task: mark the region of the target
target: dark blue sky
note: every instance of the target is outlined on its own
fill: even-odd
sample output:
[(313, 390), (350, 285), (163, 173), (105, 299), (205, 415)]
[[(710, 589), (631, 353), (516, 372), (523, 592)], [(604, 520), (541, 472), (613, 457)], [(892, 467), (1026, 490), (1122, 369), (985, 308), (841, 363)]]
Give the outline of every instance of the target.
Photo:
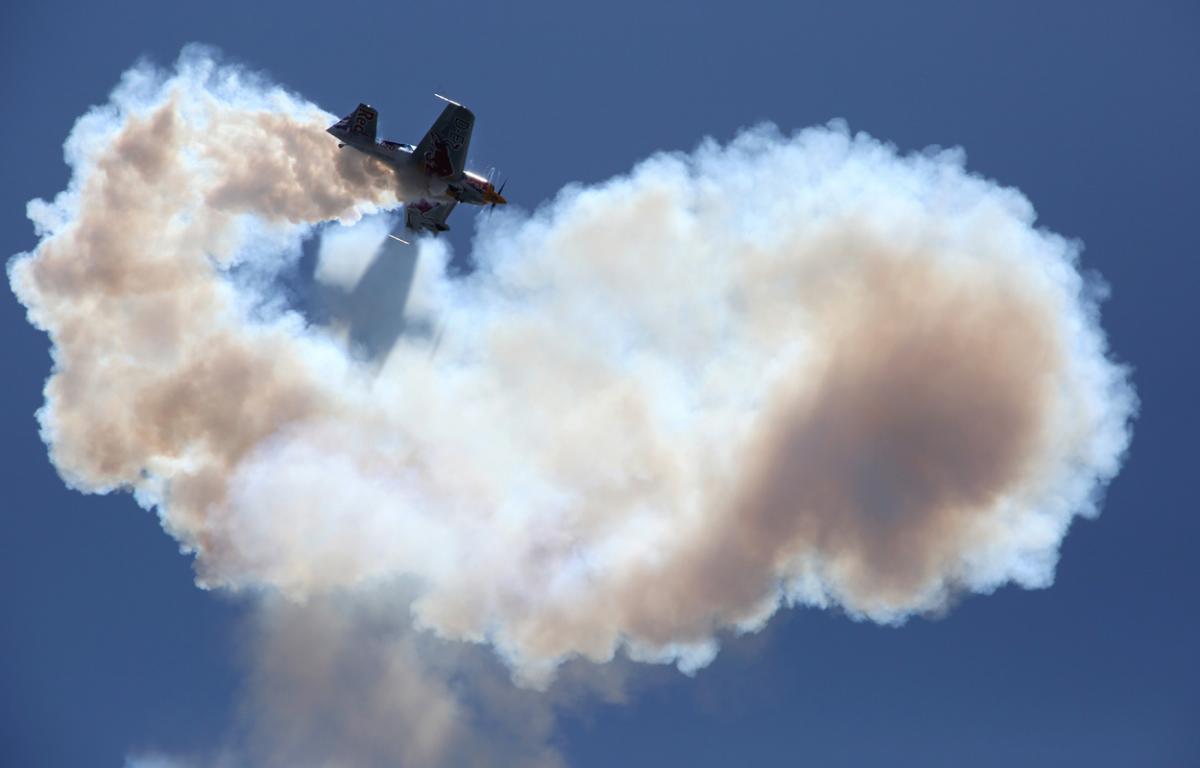
[[(1200, 7), (1195, 3), (885, 3), (797, 4), (605, 3), (584, 10), (571, 3), (297, 3), (42, 3), (6, 3), (0, 14), (0, 180), (0, 255), (25, 251), (36, 241), (23, 209), (29, 198), (53, 196), (68, 180), (60, 148), (76, 116), (105, 98), (121, 72), (141, 56), (169, 65), (187, 42), (207, 42), (339, 115), (364, 100), (379, 108), (384, 136), (414, 142), (438, 109), (433, 90), (470, 104), (478, 116), (472, 163), (511, 176), (510, 199), (530, 209), (569, 181), (600, 181), (659, 149), (691, 149), (705, 135), (727, 140), (740, 128), (768, 119), (787, 131), (837, 117), (907, 150), (934, 144), (965, 146), (970, 169), (1019, 188), (1035, 203), (1042, 226), (1085, 242), (1084, 268), (1101, 272), (1113, 289), (1102, 318), (1116, 357), (1132, 365), (1142, 406), (1128, 463), (1111, 487), (1100, 519), (1076, 524), (1065, 543), (1055, 586), (1034, 592), (1011, 589), (967, 600), (945, 618), (886, 629), (817, 611), (784, 612), (763, 635), (737, 642), (694, 679), (661, 674), (626, 706), (590, 705), (564, 717), (558, 739), (573, 765), (1180, 765), (1200, 765), (1200, 631), (1194, 551), (1200, 523), (1190, 485), (1197, 456), (1197, 214), (1200, 210)], [(25, 323), (23, 310), (9, 294), (0, 303), (6, 365), (1, 381), (3, 528), (0, 549), (0, 765), (120, 765), (126, 752), (145, 746), (185, 752), (220, 742), (237, 707), (242, 605), (193, 587), (189, 561), (130, 496), (84, 497), (65, 488), (50, 466), (33, 417), (50, 364), (47, 339)], [(454, 242), (465, 249), (470, 217), (462, 216)]]

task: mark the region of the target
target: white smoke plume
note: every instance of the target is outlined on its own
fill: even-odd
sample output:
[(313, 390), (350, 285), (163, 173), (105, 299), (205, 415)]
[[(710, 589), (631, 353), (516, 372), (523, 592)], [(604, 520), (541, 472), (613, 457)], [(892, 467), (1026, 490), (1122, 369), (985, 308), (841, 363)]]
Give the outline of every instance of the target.
[(568, 187), (530, 216), (502, 211), (475, 238), (473, 275), (448, 279), (443, 247), (424, 243), (413, 298), (439, 322), (441, 345), (403, 338), (379, 368), (358, 363), (335, 334), (310, 324), (271, 293), (271, 275), (292, 264), (315, 224), (394, 208), (399, 192), (387, 171), (335, 146), (322, 129), (335, 118), (299, 98), (192, 49), (169, 74), (143, 66), (128, 73), (108, 104), (81, 117), (66, 146), (73, 181), (55, 200), (28, 206), (41, 241), (8, 265), (12, 288), (53, 343), (54, 365), (38, 420), (59, 474), (82, 491), (131, 490), (194, 557), (205, 587), (276, 591), (292, 599), (365, 590), (403, 578), (418, 585), (413, 620), (442, 638), (492, 644), (524, 683), (543, 686), (566, 658), (608, 661), (622, 648), (634, 658), (696, 668), (712, 658), (720, 632), (759, 628), (781, 605), (831, 606), (882, 623), (941, 609), (958, 594), (1051, 583), (1061, 541), (1075, 516), (1096, 514), (1097, 497), (1121, 465), (1136, 404), (1126, 370), (1109, 359), (1098, 318), (1099, 289), (1078, 270), (1079, 245), (1036, 227), (1033, 207), (1020, 193), (968, 173), (957, 150), (908, 155), (838, 124), (786, 135), (766, 126), (686, 153), (660, 153), (602, 185)]
[(384, 215), (365, 218), (348, 226), (339, 226), (325, 231), (321, 239), (317, 263), (313, 277), (320, 283), (340, 288), (344, 291), (352, 291), (363, 278), (366, 272), (385, 244), (389, 232), (397, 225), (394, 218)]
[(549, 690), (535, 691), (513, 686), (508, 669), (483, 645), (443, 641), (412, 626), (408, 612), (412, 589), (398, 583), (358, 591), (351, 597), (334, 593), (299, 602), (266, 595), (240, 634), (248, 673), (235, 725), (223, 742), (200, 754), (187, 755), (135, 750), (125, 768), (242, 768), (246, 766), (523, 766), (553, 768), (567, 764), (553, 737), (559, 713), (575, 713), (581, 703), (599, 700), (615, 705), (627, 699), (634, 663), (623, 660), (601, 666), (578, 661), (564, 663)]

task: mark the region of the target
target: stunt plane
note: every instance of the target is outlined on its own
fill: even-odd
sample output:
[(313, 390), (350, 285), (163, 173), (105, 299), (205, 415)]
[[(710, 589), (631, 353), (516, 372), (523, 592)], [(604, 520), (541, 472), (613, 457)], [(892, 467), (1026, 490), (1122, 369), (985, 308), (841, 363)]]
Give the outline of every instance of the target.
[(488, 178), (466, 170), (465, 163), (474, 122), (474, 114), (462, 105), (438, 95), (447, 105), (418, 145), (376, 139), (377, 110), (366, 104), (359, 104), (355, 111), (327, 129), (339, 142), (339, 148), (349, 147), (382, 160), (399, 175), (402, 189), (420, 191), (420, 197), (405, 202), (406, 227), (415, 232), (430, 231), (436, 234), (450, 229), (445, 221), (458, 203), (477, 205), (505, 205), (508, 201), (502, 196), (503, 184), (498, 190)]

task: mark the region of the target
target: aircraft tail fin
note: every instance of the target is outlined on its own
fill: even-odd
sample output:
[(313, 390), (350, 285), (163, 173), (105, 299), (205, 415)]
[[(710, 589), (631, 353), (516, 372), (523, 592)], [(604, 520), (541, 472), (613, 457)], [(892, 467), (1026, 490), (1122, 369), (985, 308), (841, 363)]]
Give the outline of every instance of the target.
[(372, 144), (376, 141), (377, 112), (373, 107), (361, 102), (351, 114), (344, 117), (327, 130), (336, 136), (356, 137)]

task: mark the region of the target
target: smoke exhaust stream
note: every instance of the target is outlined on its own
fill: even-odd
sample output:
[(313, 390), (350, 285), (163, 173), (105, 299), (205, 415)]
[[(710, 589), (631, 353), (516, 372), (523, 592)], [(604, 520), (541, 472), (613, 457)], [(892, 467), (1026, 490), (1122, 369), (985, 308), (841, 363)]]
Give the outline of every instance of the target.
[(525, 685), (544, 686), (565, 658), (609, 661), (617, 651), (694, 670), (712, 659), (720, 632), (758, 629), (782, 604), (832, 607), (887, 624), (943, 608), (960, 593), (1050, 585), (1063, 537), (1075, 515), (1095, 515), (1098, 495), (1120, 467), (1136, 405), (1126, 370), (1109, 360), (1097, 315), (1101, 290), (1079, 273), (1077, 244), (1035, 227), (1033, 207), (1019, 192), (967, 173), (957, 150), (899, 156), (892, 147), (836, 124), (785, 135), (768, 126), (747, 131), (725, 146), (707, 140), (691, 153), (663, 153), (602, 184), (568, 187), (530, 216), (502, 211), (482, 225), (472, 250), (479, 269), (466, 278), (446, 278), (442, 246), (423, 242), (413, 299), (439, 322), (440, 343), (402, 338), (380, 368), (361, 365), (335, 333), (308, 324), (270, 287), (317, 225), (396, 207), (393, 176), (356, 153), (338, 152), (323, 130), (333, 116), (196, 48), (169, 74), (141, 66), (127, 73), (109, 103), (81, 117), (65, 146), (72, 182), (56, 199), (28, 205), (40, 242), (8, 263), (12, 289), (53, 343), (54, 364), (38, 419), (53, 462), (66, 482), (86, 493), (130, 489), (194, 558), (204, 587), (267, 590), (300, 600), (403, 581), (414, 585), (413, 621), (441, 638), (491, 644)]

